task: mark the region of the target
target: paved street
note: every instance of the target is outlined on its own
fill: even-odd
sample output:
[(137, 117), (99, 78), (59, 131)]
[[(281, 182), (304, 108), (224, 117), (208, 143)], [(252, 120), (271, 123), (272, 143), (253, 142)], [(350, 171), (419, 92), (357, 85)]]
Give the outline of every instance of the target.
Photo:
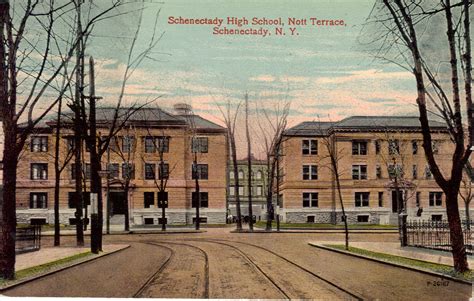
[[(309, 241), (322, 241), (343, 240), (343, 234), (308, 233), (304, 234), (232, 234), (228, 229), (207, 229), (207, 233), (162, 235), (156, 234), (114, 235), (105, 237), (107, 243), (131, 244), (130, 248), (94, 261), (75, 267), (12, 289), (4, 293), (9, 296), (124, 297), (185, 298), (313, 298), (328, 300), (347, 299), (412, 300), (420, 299), (439, 300), (468, 300), (472, 293), (470, 285), (449, 281), (440, 286), (429, 284), (441, 279), (424, 274), (314, 248), (308, 245)], [(397, 242), (397, 234), (351, 234), (352, 241)], [(64, 244), (74, 244), (73, 237), (63, 238)], [(43, 243), (50, 244), (49, 237)]]

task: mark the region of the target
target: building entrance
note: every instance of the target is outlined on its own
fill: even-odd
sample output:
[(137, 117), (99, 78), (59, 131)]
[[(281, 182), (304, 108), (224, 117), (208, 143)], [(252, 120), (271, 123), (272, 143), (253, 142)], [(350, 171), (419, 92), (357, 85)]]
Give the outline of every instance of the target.
[(114, 192), (110, 192), (109, 197), (110, 198), (111, 210), (112, 215), (120, 215), (125, 214), (125, 192), (121, 191), (112, 191)]

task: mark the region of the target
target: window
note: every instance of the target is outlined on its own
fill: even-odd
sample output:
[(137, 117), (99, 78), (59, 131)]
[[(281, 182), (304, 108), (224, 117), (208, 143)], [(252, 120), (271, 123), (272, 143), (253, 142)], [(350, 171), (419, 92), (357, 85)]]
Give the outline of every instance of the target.
[(400, 151), (399, 146), (399, 140), (395, 139), (396, 140), (390, 140), (388, 141), (389, 153), (390, 155), (394, 155), (399, 154)]
[(45, 225), (46, 223), (46, 218), (31, 218), (30, 221), (30, 225)]
[(437, 140), (433, 140), (432, 142), (432, 146), (433, 154), (438, 154), (439, 152), (441, 141)]
[(379, 140), (375, 140), (375, 152), (376, 154), (380, 154), (381, 146), (381, 141)]
[(358, 215), (357, 218), (357, 222), (364, 223), (368, 223), (369, 221), (369, 216), (367, 215)]
[(316, 192), (312, 192), (308, 193), (303, 193), (303, 207), (318, 207), (318, 193)]
[(160, 191), (157, 193), (158, 201), (158, 208), (168, 208), (168, 192), (164, 191)]
[(369, 192), (355, 192), (355, 207), (368, 207), (369, 205)]
[(192, 140), (192, 152), (195, 153), (207, 153), (208, 151), (208, 138), (206, 137), (193, 137)]
[(418, 177), (417, 165), (412, 165), (412, 177), (413, 179), (417, 179)]
[(46, 163), (32, 163), (31, 166), (31, 179), (34, 180), (47, 180), (48, 178), (48, 164)]
[(366, 180), (367, 178), (367, 165), (353, 165), (352, 168), (352, 179), (355, 180)]
[(263, 194), (263, 187), (262, 185), (259, 185), (255, 186), (255, 195), (258, 196), (262, 196)]
[(421, 203), (420, 205), (421, 199), (421, 192), (416, 192), (416, 207), (420, 207)]
[(315, 223), (315, 216), (307, 216), (307, 223)]
[(403, 171), (403, 166), (399, 164), (389, 164), (388, 167), (388, 172), (389, 176), (391, 179), (403, 177), (404, 172)]
[(318, 170), (317, 165), (303, 165), (302, 172), (303, 176), (303, 180), (317, 180), (318, 178)]
[(144, 192), (144, 208), (153, 208), (154, 206), (154, 192)]
[(158, 168), (159, 166), (158, 173), (158, 178), (161, 179), (168, 179), (169, 177), (169, 164), (167, 163), (160, 163), (162, 162), (158, 163)]
[(432, 215), (431, 218), (431, 220), (437, 222), (441, 222), (442, 220), (442, 215)]
[(234, 179), (235, 178), (234, 173), (235, 172), (231, 171), (229, 173), (229, 177), (230, 179)]
[(313, 139), (306, 139), (302, 140), (302, 154), (305, 155), (317, 155), (318, 151), (318, 141)]
[(153, 163), (145, 163), (145, 179), (147, 180), (151, 180), (155, 179), (156, 171), (156, 165)]
[(238, 178), (240, 179), (244, 179), (244, 172), (241, 170), (239, 170), (238, 173)]
[[(91, 177), (91, 165), (88, 163), (84, 163), (86, 164), (82, 164), (83, 171), (82, 173), (82, 177), (85, 177), (85, 179), (90, 179)], [(74, 180), (76, 179), (75, 168), (76, 164), (72, 162), (71, 167), (71, 179)]]
[(110, 151), (114, 152), (118, 152), (119, 150), (119, 142), (117, 137), (113, 136), (114, 137), (110, 137), (109, 146)]
[(382, 177), (382, 169), (380, 165), (376, 165), (376, 177), (377, 179), (381, 179)]
[(263, 178), (263, 174), (262, 171), (258, 170), (260, 171), (257, 171), (256, 175), (256, 179), (259, 180)]
[(235, 187), (234, 186), (230, 186), (229, 189), (229, 194), (230, 196), (234, 196), (235, 194)]
[[(199, 193), (200, 197), (200, 208), (207, 208), (208, 206), (208, 192), (201, 192)], [(198, 194), (196, 192), (192, 192), (192, 207), (195, 208), (198, 203), (198, 197), (197, 199)]]
[(353, 141), (352, 144), (352, 155), (367, 155), (367, 142), (365, 141)]
[(432, 179), (432, 174), (429, 166), (428, 164), (425, 168), (425, 178), (428, 179)]
[(243, 196), (244, 194), (244, 186), (239, 186), (238, 190), (239, 192), (239, 196)]
[(135, 168), (134, 164), (130, 163), (122, 163), (122, 179), (130, 180), (135, 178)]
[(153, 225), (154, 223), (154, 218), (144, 218), (144, 224), (147, 225)]
[(133, 152), (134, 148), (135, 141), (133, 136), (126, 136), (122, 137), (122, 152), (127, 153)]
[[(73, 191), (68, 193), (68, 207), (71, 208), (76, 208), (76, 202), (75, 198), (76, 192)], [(91, 205), (90, 204), (90, 192), (83, 192), (83, 202), (84, 200), (83, 206)]]
[(107, 170), (109, 173), (109, 177), (112, 178), (119, 178), (119, 164), (117, 163), (109, 163), (111, 164), (107, 164)]
[(33, 192), (31, 193), (30, 194), (30, 209), (34, 209), (47, 208), (47, 193), (41, 193)]
[(208, 164), (200, 164), (194, 165), (193, 163), (192, 170), (192, 179), (203, 179), (207, 180), (208, 178)]
[(378, 192), (378, 205), (379, 207), (383, 207), (383, 199), (384, 193), (382, 192)]
[[(201, 224), (204, 223), (204, 224), (207, 223), (207, 217), (200, 217), (199, 220)], [(194, 224), (196, 223), (196, 219), (197, 218), (193, 217), (192, 222)]]
[[(161, 224), (159, 225), (163, 224), (163, 218), (158, 218), (158, 224)], [(167, 218), (164, 219), (164, 224), (167, 224)]]
[(66, 139), (67, 149), (69, 151), (73, 151), (75, 147), (75, 142), (74, 137), (69, 137), (71, 136), (64, 138)]
[(156, 152), (155, 141), (154, 142), (154, 137), (146, 137), (144, 138), (145, 148), (145, 153), (152, 153)]
[(31, 138), (31, 152), (47, 152), (48, 150), (48, 137), (46, 136), (34, 136), (32, 137)]
[(430, 192), (429, 195), (429, 206), (442, 206), (442, 192)]
[(157, 150), (160, 153), (168, 153), (169, 151), (169, 137), (161, 136), (157, 137), (155, 137), (155, 142)]
[(413, 140), (412, 143), (412, 154), (415, 155), (418, 153), (418, 142), (415, 140)]

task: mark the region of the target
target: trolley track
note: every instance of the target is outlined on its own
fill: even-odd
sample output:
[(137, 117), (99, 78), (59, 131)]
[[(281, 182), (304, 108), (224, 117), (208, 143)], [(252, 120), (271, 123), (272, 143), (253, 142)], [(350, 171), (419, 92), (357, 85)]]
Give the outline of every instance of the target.
[(181, 243), (168, 241), (142, 241), (142, 243), (153, 245), (164, 248), (170, 251), (170, 255), (167, 259), (153, 275), (149, 277), (140, 289), (134, 295), (134, 297), (140, 297), (148, 288), (152, 286), (154, 281), (159, 278), (162, 273), (169, 265), (172, 260), (176, 256), (176, 251), (165, 245), (172, 245), (185, 246), (196, 250), (203, 255), (204, 259), (204, 290), (202, 295), (195, 297), (200, 298), (209, 298), (209, 261), (208, 254), (203, 249), (193, 245), (185, 243)]
[(170, 253), (168, 257), (166, 258), (164, 263), (159, 267), (157, 271), (150, 276), (147, 280), (137, 291), (133, 296), (135, 298), (139, 298), (142, 294), (159, 275), (168, 265), (170, 261), (175, 255), (175, 251), (172, 249), (168, 247), (161, 245), (153, 243), (146, 242), (142, 242), (142, 243), (159, 247), (168, 250)]
[(286, 298), (291, 299), (281, 286), (277, 284), (275, 280), (273, 279), (259, 267), (257, 263), (252, 259), (243, 251), (237, 247), (228, 243), (234, 243), (241, 244), (252, 247), (256, 248), (269, 253), (279, 258), (295, 267), (316, 278), (344, 293), (357, 300), (363, 300), (363, 298), (346, 289), (345, 289), (332, 281), (325, 278), (313, 272), (293, 261), (285, 257), (280, 255), (273, 251), (264, 247), (244, 242), (221, 239), (193, 239), (187, 241), (202, 242), (207, 242), (225, 245), (232, 248), (236, 250), (243, 256), (250, 261), (252, 265), (256, 267), (271, 283), (277, 287), (280, 292), (286, 296)]

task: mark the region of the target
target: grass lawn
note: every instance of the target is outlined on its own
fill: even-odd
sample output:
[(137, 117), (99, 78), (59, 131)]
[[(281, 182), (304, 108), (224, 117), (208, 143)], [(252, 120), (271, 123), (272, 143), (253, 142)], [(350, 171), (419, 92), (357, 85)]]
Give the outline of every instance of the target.
[[(410, 266), (416, 268), (421, 268), (426, 270), (430, 270), (436, 272), (447, 275), (464, 280), (470, 281), (474, 281), (474, 272), (470, 271), (462, 274), (455, 272), (452, 266), (447, 265), (428, 262), (389, 254), (370, 251), (369, 250), (352, 247), (349, 247), (349, 252), (377, 259), (388, 262)], [(336, 249), (346, 251), (344, 245), (336, 244), (338, 245), (325, 245), (325, 246)]]
[(20, 280), (27, 277), (45, 272), (46, 272), (54, 268), (60, 267), (66, 264), (83, 258), (93, 254), (89, 251), (81, 253), (77, 254), (54, 261), (40, 265), (27, 268), (22, 270), (16, 271), (15, 276), (15, 280), (5, 280), (0, 278), (0, 285), (7, 284), (16, 280)]
[[(339, 224), (337, 225), (329, 224), (307, 223), (280, 223), (280, 228), (284, 229), (287, 228), (291, 228), (314, 229), (323, 228), (336, 229), (344, 229), (344, 225)], [(367, 224), (366, 224), (353, 224), (348, 226), (349, 229), (361, 229), (359, 228), (368, 229), (397, 229), (397, 227), (392, 225)], [(255, 227), (260, 227), (264, 228), (266, 225), (266, 221), (259, 221), (255, 223)], [(272, 228), (276, 228), (277, 226), (276, 222), (272, 222)]]

